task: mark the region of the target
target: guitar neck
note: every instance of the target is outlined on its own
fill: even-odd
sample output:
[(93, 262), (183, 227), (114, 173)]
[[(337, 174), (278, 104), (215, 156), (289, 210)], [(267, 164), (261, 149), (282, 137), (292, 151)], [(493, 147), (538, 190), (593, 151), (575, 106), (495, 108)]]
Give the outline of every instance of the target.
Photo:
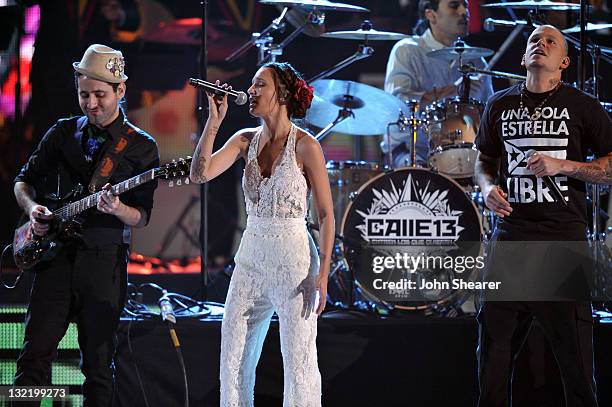
[[(99, 197), (104, 191), (100, 191), (79, 200), (64, 206), (53, 212), (54, 215), (62, 219), (69, 219), (92, 207), (96, 206), (98, 201)], [(111, 187), (111, 190), (114, 195), (119, 195), (149, 181), (153, 180), (155, 177), (156, 168), (148, 171), (121, 182)]]

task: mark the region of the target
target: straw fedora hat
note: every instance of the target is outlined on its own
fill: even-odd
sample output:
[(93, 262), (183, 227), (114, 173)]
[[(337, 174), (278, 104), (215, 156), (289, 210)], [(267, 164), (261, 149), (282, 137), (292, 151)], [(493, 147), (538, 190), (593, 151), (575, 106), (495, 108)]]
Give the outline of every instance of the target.
[(83, 56), (80, 62), (74, 62), (73, 67), (76, 71), (88, 77), (99, 80), (112, 83), (121, 83), (128, 79), (124, 72), (125, 63), (121, 51), (116, 50), (104, 45), (98, 44), (93, 44), (88, 47)]

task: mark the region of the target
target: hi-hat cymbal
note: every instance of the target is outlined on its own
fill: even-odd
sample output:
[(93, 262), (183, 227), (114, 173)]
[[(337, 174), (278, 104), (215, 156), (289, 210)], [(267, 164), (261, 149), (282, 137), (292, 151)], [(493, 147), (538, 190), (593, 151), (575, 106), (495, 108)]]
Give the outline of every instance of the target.
[(323, 10), (357, 12), (369, 12), (370, 10), (365, 8), (348, 4), (333, 2), (326, 0), (260, 0), (260, 4), (279, 5), (285, 7), (294, 7), (306, 10)]
[[(612, 24), (596, 24), (588, 23), (586, 27), (586, 31), (594, 31), (612, 28)], [(580, 25), (575, 26), (561, 31), (564, 33), (579, 33), (580, 31)]]
[(464, 60), (471, 60), (489, 56), (493, 54), (495, 51), (486, 48), (463, 46), (459, 46), (457, 47), (448, 47), (428, 52), (426, 55), (429, 57), (437, 59), (441, 59), (449, 61), (458, 60), (460, 57)]
[(353, 112), (354, 117), (349, 117), (333, 128), (333, 131), (358, 136), (371, 136), (385, 134), (388, 123), (397, 121), (400, 110), (408, 114), (406, 105), (399, 99), (375, 87), (355, 82), (331, 79), (316, 80), (312, 85), (315, 89), (313, 102), (305, 118), (308, 123), (322, 129), (337, 118), (339, 110), (346, 106)]
[(482, 7), (497, 8), (525, 9), (532, 10), (553, 10), (557, 11), (576, 10), (580, 10), (580, 4), (560, 2), (554, 2), (546, 0), (523, 0), (525, 1), (520, 1), (500, 3), (495, 3), (482, 5)]

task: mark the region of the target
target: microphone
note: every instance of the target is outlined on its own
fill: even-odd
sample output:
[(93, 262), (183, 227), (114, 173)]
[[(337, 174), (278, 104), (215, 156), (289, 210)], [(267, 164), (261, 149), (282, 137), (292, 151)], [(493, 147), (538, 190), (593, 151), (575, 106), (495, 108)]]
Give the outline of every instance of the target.
[(160, 308), (160, 312), (162, 321), (167, 321), (173, 324), (177, 323), (176, 322), (176, 317), (173, 311), (173, 307), (167, 295), (167, 291), (163, 289), (162, 296), (158, 301)]
[(531, 24), (524, 20), (511, 21), (488, 18), (484, 22), (483, 27), (485, 31), (490, 32), (495, 31), (495, 26), (502, 27), (506, 27), (513, 28), (517, 26), (530, 26)]
[(237, 91), (225, 89), (213, 83), (202, 80), (201, 79), (189, 78), (189, 84), (195, 87), (207, 89), (211, 90), (218, 94), (227, 94), (234, 97), (236, 105), (244, 105), (247, 101), (248, 97), (246, 93), (241, 91)]
[[(556, 183), (550, 176), (546, 175), (541, 177), (544, 182), (548, 188), (556, 202), (561, 202), (567, 207), (568, 205)], [(529, 158), (538, 153), (535, 150), (531, 149), (526, 152), (526, 157)]]

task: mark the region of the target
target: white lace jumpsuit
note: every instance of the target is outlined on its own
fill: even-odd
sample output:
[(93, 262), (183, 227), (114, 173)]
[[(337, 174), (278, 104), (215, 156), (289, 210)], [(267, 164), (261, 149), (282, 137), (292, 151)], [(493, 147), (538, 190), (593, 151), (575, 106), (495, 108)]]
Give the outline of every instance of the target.
[(302, 294), (297, 289), (299, 284), (312, 273), (317, 273), (319, 262), (314, 245), (305, 225), (308, 188), (305, 178), (297, 164), (295, 149), (297, 128), (292, 126), (286, 145), (281, 157), (269, 178), (263, 178), (257, 160), (261, 130), (256, 133), (249, 146), (247, 162), (242, 181), (246, 204), (247, 225), (235, 258), (236, 264), (228, 291), (222, 328), (220, 373), (221, 389), (221, 407), (253, 406), (256, 367), (273, 312), (278, 314), (284, 373), (284, 407), (315, 407), (321, 405), (321, 380), (318, 368), (316, 344), (317, 316), (312, 313), (307, 319), (302, 316), (304, 303)]

